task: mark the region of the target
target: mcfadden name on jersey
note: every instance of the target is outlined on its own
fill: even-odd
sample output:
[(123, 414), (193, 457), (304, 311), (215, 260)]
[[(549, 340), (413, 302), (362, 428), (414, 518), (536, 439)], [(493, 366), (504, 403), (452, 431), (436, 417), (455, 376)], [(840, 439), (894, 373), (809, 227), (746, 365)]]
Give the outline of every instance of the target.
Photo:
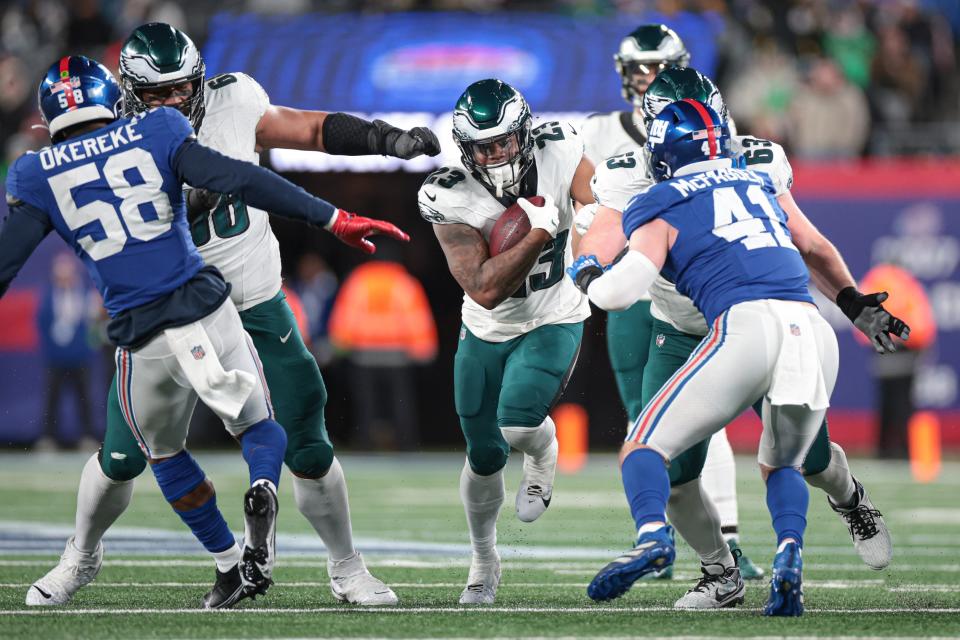
[[(599, 204), (621, 212), (635, 195), (656, 184), (649, 172), (647, 150), (642, 149), (618, 155), (596, 165), (595, 174), (591, 182), (594, 198)], [(773, 142), (748, 136), (733, 136), (732, 150), (738, 159), (736, 165), (767, 174), (772, 183), (776, 197), (790, 191), (793, 181), (792, 168), (781, 145)], [(706, 335), (708, 331), (706, 320), (690, 299), (677, 292), (674, 283), (659, 275), (648, 291), (652, 300), (651, 313), (656, 319), (666, 322), (683, 332), (695, 335)]]
[[(570, 234), (574, 213), (570, 190), (575, 171), (583, 155), (583, 143), (575, 129), (567, 123), (549, 122), (534, 128), (534, 165), (529, 172), (536, 172), (536, 195), (552, 195), (558, 207), (560, 222), (555, 239), (545, 244), (538, 260), (518, 291), (492, 310), (485, 309), (465, 294), (462, 310), (463, 322), (477, 338), (492, 342), (502, 342), (522, 335), (542, 325), (577, 322), (586, 319), (591, 312), (586, 298), (565, 275), (565, 268), (573, 262)], [(474, 177), (460, 165), (441, 168), (428, 176), (417, 195), (421, 215), (432, 224), (465, 224), (479, 231), (486, 241), (496, 221), (506, 208)]]
[[(231, 297), (238, 309), (242, 311), (273, 298), (281, 288), (281, 267), (279, 247), (265, 211), (249, 206), (237, 197), (223, 195), (218, 206), (206, 215), (191, 218), (191, 235), (205, 262), (218, 268), (232, 286)], [(259, 155), (256, 149), (256, 128), (270, 104), (268, 96), (256, 81), (246, 74), (237, 72), (215, 76), (208, 80), (204, 97), (205, 113), (197, 135), (199, 142), (229, 157), (259, 165)]]

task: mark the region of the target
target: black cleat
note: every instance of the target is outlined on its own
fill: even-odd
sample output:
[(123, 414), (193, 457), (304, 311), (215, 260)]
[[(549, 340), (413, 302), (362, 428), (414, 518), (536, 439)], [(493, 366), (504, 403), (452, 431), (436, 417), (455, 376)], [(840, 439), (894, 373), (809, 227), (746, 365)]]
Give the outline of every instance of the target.
[(273, 583), (271, 575), (275, 560), (275, 530), (278, 507), (276, 495), (264, 485), (257, 485), (249, 489), (244, 497), (245, 535), (242, 559), (240, 565), (240, 572), (247, 594), (252, 597), (258, 594), (264, 594)]
[(212, 589), (202, 599), (203, 609), (225, 609), (230, 608), (247, 596), (246, 590), (238, 565), (224, 573), (217, 570), (216, 575), (216, 581)]

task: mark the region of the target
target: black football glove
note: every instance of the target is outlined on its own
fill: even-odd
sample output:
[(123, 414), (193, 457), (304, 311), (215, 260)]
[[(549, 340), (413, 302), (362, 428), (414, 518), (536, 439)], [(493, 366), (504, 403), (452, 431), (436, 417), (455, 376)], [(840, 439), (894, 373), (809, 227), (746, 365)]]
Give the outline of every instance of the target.
[(879, 353), (894, 353), (897, 349), (896, 344), (890, 339), (891, 334), (905, 340), (909, 338), (910, 328), (901, 320), (893, 316), (882, 307), (882, 303), (889, 297), (887, 292), (863, 294), (853, 287), (847, 287), (839, 292), (836, 301), (838, 306), (860, 331), (869, 339), (875, 350)]
[(416, 127), (408, 131), (397, 128), (381, 120), (372, 121), (376, 128), (380, 141), (379, 153), (403, 159), (411, 159), (422, 155), (435, 156), (440, 153), (440, 144), (436, 135), (428, 127)]
[(194, 188), (185, 190), (185, 196), (188, 222), (192, 224), (206, 215), (219, 204), (221, 198), (221, 194), (200, 188)]

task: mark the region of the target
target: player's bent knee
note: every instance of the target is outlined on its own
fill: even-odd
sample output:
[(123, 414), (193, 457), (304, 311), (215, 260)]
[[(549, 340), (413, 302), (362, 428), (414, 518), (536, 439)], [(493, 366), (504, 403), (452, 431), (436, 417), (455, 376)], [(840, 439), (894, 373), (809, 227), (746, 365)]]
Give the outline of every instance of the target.
[(147, 464), (146, 458), (142, 455), (132, 455), (120, 453), (106, 453), (102, 449), (99, 453), (99, 460), (101, 469), (105, 476), (114, 481), (119, 482), (126, 482), (131, 481), (138, 477), (144, 470)]
[[(529, 384), (513, 384), (503, 388), (501, 394), (498, 415), (498, 424), (499, 428), (510, 427), (535, 427), (540, 425), (548, 415), (550, 406), (557, 394), (555, 388), (547, 389), (541, 385)], [(552, 372), (543, 372), (546, 376), (542, 379), (547, 380), (546, 375), (552, 375)], [(559, 378), (556, 387), (560, 384)]]
[(631, 441), (625, 441), (621, 446), (619, 458), (619, 463), (622, 467), (623, 462), (628, 455), (634, 451), (641, 449), (651, 448), (647, 445)]
[(477, 474), (483, 476), (489, 476), (501, 470), (506, 464), (509, 454), (509, 446), (504, 442), (503, 444), (495, 443), (484, 444), (473, 446), (469, 446), (467, 455), (471, 469)]
[(322, 442), (300, 447), (288, 445), (285, 460), (286, 465), (293, 474), (301, 478), (316, 479), (325, 476), (332, 465), (334, 457), (333, 445)]

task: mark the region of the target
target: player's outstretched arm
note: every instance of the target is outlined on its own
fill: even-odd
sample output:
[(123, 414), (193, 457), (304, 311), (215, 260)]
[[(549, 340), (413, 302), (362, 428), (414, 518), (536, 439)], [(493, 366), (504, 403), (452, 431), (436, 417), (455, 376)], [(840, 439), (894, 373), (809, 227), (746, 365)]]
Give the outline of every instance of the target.
[(592, 223), (588, 224), (588, 229), (582, 236), (576, 251), (576, 257), (591, 255), (595, 256), (601, 265), (609, 265), (623, 250), (627, 243), (627, 239), (623, 233), (621, 212), (606, 206), (598, 205)]
[(8, 195), (7, 199), (9, 213), (0, 229), (0, 298), (4, 295), (11, 282), (36, 248), (52, 228), (46, 214), (32, 206)]
[(595, 256), (581, 256), (566, 270), (580, 289), (584, 291), (595, 305), (604, 310), (613, 311), (625, 310), (634, 304), (644, 295), (659, 273), (665, 261), (671, 240), (671, 232), (675, 236), (675, 230), (662, 219), (655, 219), (633, 230), (630, 241), (630, 249), (621, 260), (611, 267), (603, 268)]
[(867, 336), (878, 353), (896, 352), (896, 346), (889, 334), (895, 335), (905, 340), (909, 337), (909, 327), (901, 320), (890, 314), (883, 308), (882, 303), (888, 296), (887, 292), (863, 294), (856, 289), (856, 283), (837, 248), (817, 229), (801, 210), (790, 193), (786, 191), (776, 199), (778, 203), (788, 215), (787, 224), (795, 245), (801, 254), (811, 273), (811, 277), (818, 289), (836, 303), (858, 329)]
[(544, 245), (552, 236), (543, 228), (534, 228), (514, 246), (494, 257), (490, 257), (487, 243), (478, 231), (466, 224), (454, 223), (450, 224), (434, 224), (433, 228), (446, 257), (450, 272), (469, 297), (486, 309), (492, 310), (518, 290), (529, 272), (535, 264)]
[(335, 155), (385, 155), (406, 159), (410, 159), (424, 154), (434, 156), (440, 153), (439, 139), (428, 127), (416, 127), (408, 131), (393, 126), (381, 120), (368, 121), (348, 114), (301, 110), (280, 106), (270, 105), (257, 125), (256, 138), (258, 149), (283, 148), (322, 151)]
[(312, 195), (273, 172), (253, 164), (229, 158), (192, 140), (184, 143), (178, 151), (174, 160), (174, 169), (181, 180), (194, 186), (218, 193), (231, 193), (240, 195), (252, 206), (272, 212), (277, 215), (305, 222), (328, 229), (342, 241), (367, 253), (374, 253), (375, 245), (367, 239), (370, 235), (383, 234), (406, 242), (410, 237), (391, 223), (356, 215), (339, 209), (330, 203)]

